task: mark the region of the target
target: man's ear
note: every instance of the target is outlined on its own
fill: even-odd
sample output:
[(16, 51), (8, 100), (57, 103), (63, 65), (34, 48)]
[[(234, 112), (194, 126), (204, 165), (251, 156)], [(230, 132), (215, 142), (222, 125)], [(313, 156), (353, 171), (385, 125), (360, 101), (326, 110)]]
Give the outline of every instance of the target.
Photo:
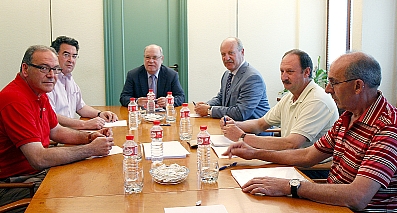
[(358, 79), (354, 81), (355, 85), (355, 90), (357, 94), (361, 92), (363, 89), (364, 91), (365, 86), (364, 82), (360, 79)]
[(28, 70), (29, 66), (25, 63), (22, 63), (21, 66), (21, 72), (24, 77), (27, 77), (28, 75)]

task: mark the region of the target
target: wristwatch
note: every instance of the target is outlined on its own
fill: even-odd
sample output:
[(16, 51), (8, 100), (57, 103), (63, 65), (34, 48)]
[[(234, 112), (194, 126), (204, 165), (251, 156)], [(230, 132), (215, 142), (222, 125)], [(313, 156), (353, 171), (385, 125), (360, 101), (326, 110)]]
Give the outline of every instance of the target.
[(243, 133), (240, 137), (238, 141), (240, 141), (244, 142), (244, 138), (246, 135), (246, 133)]
[(207, 116), (211, 117), (209, 116), (211, 116), (211, 112), (212, 106), (209, 106), (208, 110), (207, 111)]
[(299, 179), (291, 179), (289, 182), (289, 184), (291, 188), (291, 193), (293, 198), (299, 198), (298, 194), (297, 193), (299, 186), (300, 188), (300, 184), (301, 184)]

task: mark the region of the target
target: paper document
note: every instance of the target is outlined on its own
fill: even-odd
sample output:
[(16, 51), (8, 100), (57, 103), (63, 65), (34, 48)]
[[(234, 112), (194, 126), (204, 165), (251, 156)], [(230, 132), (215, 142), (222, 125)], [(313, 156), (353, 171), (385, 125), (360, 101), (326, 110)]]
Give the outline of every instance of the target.
[[(163, 145), (163, 154), (164, 158), (184, 158), (187, 156), (186, 155), (190, 154), (180, 143), (179, 141), (171, 141), (169, 142), (164, 142)], [(149, 143), (142, 143), (143, 147), (144, 147), (145, 159), (151, 160), (151, 144)]]
[(307, 181), (307, 179), (302, 176), (294, 167), (273, 167), (271, 168), (265, 168), (249, 169), (231, 170), (232, 175), (239, 185), (242, 186), (250, 180), (256, 177), (272, 177), (288, 179), (298, 179), (302, 181)]
[(192, 118), (197, 118), (202, 117), (200, 115), (195, 113), (191, 113), (190, 116)]
[(119, 121), (111, 122), (106, 122), (104, 126), (105, 127), (110, 127), (123, 126), (127, 126), (127, 120), (117, 120)]
[(213, 212), (220, 213), (227, 213), (227, 211), (224, 205), (211, 205), (209, 206), (198, 206), (180, 207), (168, 208), (164, 208), (164, 212), (167, 213), (187, 213), (185, 212), (194, 213)]
[(226, 147), (233, 143), (234, 143), (234, 142), (227, 138), (223, 135), (211, 135), (210, 137), (211, 141), (211, 144), (214, 146), (219, 147), (226, 146)]
[[(215, 153), (218, 157), (218, 158), (222, 158), (225, 159), (230, 157), (227, 156), (223, 156), (222, 154), (227, 151), (228, 147), (219, 147), (211, 146)], [(232, 158), (236, 158), (238, 156), (233, 155)]]
[[(112, 148), (109, 153), (108, 155), (112, 155), (116, 154), (123, 153), (123, 149), (121, 147), (117, 146), (112, 146)], [(95, 158), (102, 157), (104, 156), (92, 156), (86, 159), (90, 159)]]

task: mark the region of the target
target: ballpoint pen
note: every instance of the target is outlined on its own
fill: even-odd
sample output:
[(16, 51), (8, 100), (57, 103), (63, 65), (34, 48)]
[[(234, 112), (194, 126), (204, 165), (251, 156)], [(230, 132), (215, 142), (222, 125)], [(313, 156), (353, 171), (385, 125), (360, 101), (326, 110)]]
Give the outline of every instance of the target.
[(237, 162), (233, 162), (233, 163), (220, 167), (219, 170), (220, 171), (224, 170), (224, 169), (232, 167), (237, 165)]
[(224, 126), (226, 126), (226, 115), (224, 115), (223, 119), (224, 117)]
[(194, 105), (195, 107), (196, 105), (196, 104), (193, 100), (192, 102)]

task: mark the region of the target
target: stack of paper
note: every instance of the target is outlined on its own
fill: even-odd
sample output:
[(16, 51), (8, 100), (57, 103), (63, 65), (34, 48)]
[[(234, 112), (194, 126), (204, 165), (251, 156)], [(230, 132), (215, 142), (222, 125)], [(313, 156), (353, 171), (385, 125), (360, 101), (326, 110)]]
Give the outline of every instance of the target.
[(272, 177), (288, 179), (298, 179), (302, 181), (306, 181), (308, 179), (306, 179), (293, 167), (274, 167), (270, 168), (266, 168), (248, 169), (235, 170), (231, 170), (232, 175), (239, 185), (242, 186), (250, 180), (256, 177)]
[[(164, 142), (163, 145), (163, 157), (166, 158), (184, 158), (187, 156), (186, 155), (190, 154), (180, 143), (179, 141), (171, 141), (169, 142)], [(145, 159), (151, 160), (151, 144), (149, 143), (142, 143), (143, 147), (144, 147)]]

